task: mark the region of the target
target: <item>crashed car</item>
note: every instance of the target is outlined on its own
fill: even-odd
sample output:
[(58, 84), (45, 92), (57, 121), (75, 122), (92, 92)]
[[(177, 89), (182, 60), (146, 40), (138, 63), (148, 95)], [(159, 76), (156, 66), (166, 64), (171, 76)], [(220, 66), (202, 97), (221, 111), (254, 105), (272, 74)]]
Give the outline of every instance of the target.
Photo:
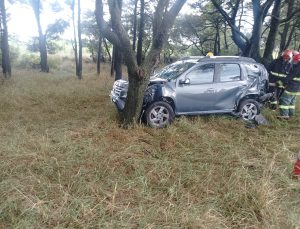
[[(272, 94), (267, 93), (268, 77), (268, 73), (264, 66), (250, 58), (235, 56), (218, 56), (213, 57), (193, 57), (185, 58), (167, 66), (150, 78), (149, 84), (145, 92), (141, 115), (141, 120), (143, 120), (152, 127), (162, 128), (171, 123), (175, 116), (186, 115), (217, 114), (223, 114), (228, 113), (239, 116), (244, 120), (253, 120), (259, 114), (263, 104)], [(111, 99), (116, 105), (119, 110), (124, 109), (128, 87), (128, 81), (124, 80), (116, 80), (110, 95)]]

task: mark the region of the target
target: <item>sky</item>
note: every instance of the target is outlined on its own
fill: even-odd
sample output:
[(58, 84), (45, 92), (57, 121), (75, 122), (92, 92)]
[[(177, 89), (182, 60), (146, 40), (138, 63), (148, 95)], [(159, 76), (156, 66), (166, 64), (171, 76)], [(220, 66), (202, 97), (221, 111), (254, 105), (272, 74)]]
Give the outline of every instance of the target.
[[(35, 36), (38, 36), (37, 26), (33, 11), (31, 7), (17, 3), (11, 5), (7, 3), (6, 7), (9, 15), (8, 26), (8, 31), (10, 35), (17, 35), (18, 39), (26, 42)], [(55, 18), (63, 18), (68, 21), (71, 16), (71, 12), (69, 8), (65, 7), (63, 12), (56, 14), (52, 12), (47, 12), (47, 10), (44, 10), (41, 16), (41, 22), (44, 31), (47, 26), (55, 21)], [(82, 14), (88, 10), (94, 10), (95, 4), (95, 0), (84, 0), (81, 2)], [(73, 32), (70, 26), (63, 36), (63, 38), (67, 39), (71, 39), (73, 36)], [(181, 12), (187, 12), (190, 10), (186, 3)], [(47, 1), (49, 4), (49, 0), (44, 0), (44, 9), (46, 9), (50, 6), (47, 6)], [(192, 2), (195, 0), (188, 0), (188, 2)]]
[[(14, 5), (7, 4), (6, 8), (9, 15), (8, 24), (8, 30), (9, 34), (18, 36), (19, 40), (25, 41), (29, 40), (32, 36), (38, 36), (38, 32), (35, 18), (34, 13), (31, 7), (17, 3), (13, 4)], [(41, 21), (44, 31), (49, 23), (50, 24), (54, 22), (56, 18), (62, 18), (68, 21), (71, 16), (71, 11), (68, 7), (64, 7), (63, 11), (59, 13), (48, 12), (45, 10), (43, 12), (41, 15)], [(82, 4), (82, 14), (88, 10), (94, 10), (94, 0), (84, 0)], [(73, 33), (71, 28), (69, 28), (64, 35), (65, 39), (71, 38)], [(44, 5), (44, 9), (47, 9), (50, 6)], [(46, 2), (48, 1), (43, 1)]]

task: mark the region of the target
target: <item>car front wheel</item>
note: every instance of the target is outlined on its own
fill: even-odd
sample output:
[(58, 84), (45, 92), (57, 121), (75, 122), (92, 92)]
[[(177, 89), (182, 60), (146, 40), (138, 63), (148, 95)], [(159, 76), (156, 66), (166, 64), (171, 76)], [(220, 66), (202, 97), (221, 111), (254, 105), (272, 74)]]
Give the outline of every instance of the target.
[(155, 102), (148, 107), (145, 112), (145, 114), (146, 120), (148, 125), (155, 128), (163, 128), (165, 127), (173, 121), (175, 114), (174, 116), (174, 112), (172, 108), (167, 102), (159, 101), (157, 102)]
[(247, 121), (252, 120), (260, 113), (260, 108), (258, 102), (252, 99), (246, 99), (240, 103), (238, 111), (239, 111), (239, 115), (240, 115), (242, 119)]

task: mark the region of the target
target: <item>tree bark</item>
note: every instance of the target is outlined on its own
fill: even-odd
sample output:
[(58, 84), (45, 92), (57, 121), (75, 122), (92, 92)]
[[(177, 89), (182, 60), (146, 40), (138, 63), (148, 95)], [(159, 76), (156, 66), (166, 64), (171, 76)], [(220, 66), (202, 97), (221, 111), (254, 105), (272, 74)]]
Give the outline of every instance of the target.
[(100, 69), (101, 65), (100, 62), (101, 64), (102, 54), (103, 56), (102, 51), (102, 36), (100, 35), (98, 39), (99, 39), (98, 41), (98, 45), (97, 60), (97, 75), (100, 76)]
[[(123, 79), (122, 78), (122, 60), (123, 58), (121, 49), (117, 47), (114, 44), (114, 58), (113, 67), (115, 74), (115, 80)], [(122, 10), (122, 0), (116, 0), (115, 3), (112, 4), (113, 7), (118, 7), (120, 15), (119, 15), (121, 18)], [(114, 20), (112, 20), (112, 28), (114, 31), (118, 30), (118, 24), (117, 26), (118, 21)]]
[(36, 0), (32, 2), (32, 8), (33, 8), (37, 24), (39, 36), (39, 43), (40, 59), (41, 71), (44, 72), (49, 72), (49, 68), (47, 60), (47, 50), (46, 41), (46, 37), (43, 33), (40, 18), (40, 0)]
[(81, 33), (82, 35), (81, 28), (81, 2), (82, 1), (78, 0), (78, 15), (77, 28), (78, 36), (78, 66), (77, 73), (78, 79), (82, 79), (82, 45), (83, 47), (82, 42)]
[(140, 17), (139, 34), (138, 38), (137, 55), (137, 62), (139, 67), (142, 63), (143, 53), (143, 42), (144, 32), (145, 18), (145, 14), (144, 10), (145, 6), (144, 0), (140, 0)]
[[(290, 28), (290, 21), (286, 21), (288, 22), (285, 22), (283, 30), (280, 36), (281, 37), (280, 42), (280, 53), (288, 47), (287, 42), (288, 44), (288, 39), (287, 41), (288, 36), (288, 32)], [(295, 0), (289, 0), (288, 7), (286, 15), (286, 17), (290, 17), (288, 16), (291, 15), (293, 11), (295, 3)]]
[(273, 59), (273, 57), (272, 56), (275, 45), (276, 37), (277, 35), (280, 22), (280, 14), (281, 4), (281, 0), (275, 0), (275, 3), (272, 12), (272, 16), (270, 25), (270, 29), (267, 40), (263, 57), (263, 61), (262, 62), (266, 65), (268, 65)]
[(1, 32), (2, 30), (1, 37), (1, 42), (2, 60), (2, 70), (5, 78), (10, 78), (11, 76), (11, 66), (9, 50), (8, 36), (7, 21), (6, 14), (5, 1), (3, 0), (0, 1), (1, 13)]
[(216, 34), (215, 33), (214, 48), (214, 55), (219, 55), (220, 53), (220, 31), (219, 26), (219, 22), (218, 20), (215, 24)]
[(245, 56), (251, 57), (258, 61), (261, 61), (260, 50), (261, 35), (262, 31), (263, 21), (266, 16), (268, 11), (273, 4), (274, 0), (267, 0), (262, 5), (260, 0), (252, 0), (253, 10), (254, 24), (252, 30), (252, 34), (250, 39), (244, 34), (241, 32), (236, 24), (236, 18), (240, 5), (242, 2), (241, 0), (237, 0), (232, 8), (231, 16), (224, 10), (217, 0), (211, 0), (216, 9), (219, 11), (230, 27), (232, 32), (232, 39), (242, 52), (242, 55)]
[[(77, 77), (80, 81), (82, 78), (82, 42), (81, 33), (82, 35), (81, 28), (81, 4), (80, 0), (77, 0), (77, 24), (75, 21), (75, 0), (73, 0), (72, 3), (72, 20), (73, 24), (74, 42), (73, 47), (74, 51), (76, 74)], [(77, 31), (76, 29), (77, 27)]]
[(136, 45), (137, 29), (137, 12), (138, 0), (135, 0), (134, 12), (133, 19), (133, 37), (132, 48), (134, 52), (136, 49)]
[(76, 76), (78, 76), (77, 73), (79, 67), (78, 52), (78, 47), (76, 31), (75, 13), (75, 0), (72, 1), (72, 7), (71, 5), (72, 11), (72, 18), (73, 28), (74, 42), (73, 46), (75, 62), (75, 66)]
[(108, 55), (109, 60), (111, 63), (112, 59), (112, 55), (111, 54), (108, 46), (105, 38), (103, 38), (103, 41), (105, 49)]
[(111, 63), (110, 73), (111, 77), (114, 75), (115, 68), (114, 64), (115, 65), (116, 52), (115, 49), (117, 49), (113, 46), (112, 54)]
[(251, 57), (257, 61), (260, 61), (261, 57), (260, 52), (260, 47), (261, 37), (263, 22), (263, 9), (260, 4), (260, 1), (258, 0), (252, 0), (253, 8), (254, 23), (252, 31), (252, 34), (250, 42), (247, 46), (246, 50), (244, 52), (245, 55)]
[(116, 80), (122, 79), (122, 61), (123, 63), (122, 58), (123, 60), (122, 56), (122, 52), (120, 50), (116, 49), (115, 48), (114, 63), (115, 79)]

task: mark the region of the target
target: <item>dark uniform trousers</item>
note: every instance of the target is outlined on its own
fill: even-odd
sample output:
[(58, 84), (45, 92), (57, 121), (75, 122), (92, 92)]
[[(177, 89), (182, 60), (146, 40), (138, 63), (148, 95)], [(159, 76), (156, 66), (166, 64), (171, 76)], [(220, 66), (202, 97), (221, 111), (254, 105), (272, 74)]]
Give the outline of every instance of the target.
[(270, 108), (275, 110), (277, 107), (279, 99), (284, 91), (284, 87), (283, 82), (288, 74), (292, 67), (291, 63), (289, 62), (284, 61), (281, 56), (281, 58), (275, 60), (270, 64), (269, 69), (270, 76), (269, 77), (269, 92), (274, 93), (274, 95), (270, 100)]
[(294, 68), (290, 74), (286, 77), (286, 86), (285, 90), (280, 98), (279, 103), (279, 107), (280, 115), (283, 116), (287, 117), (294, 116), (295, 114), (296, 97), (300, 94), (300, 63), (298, 63)]

